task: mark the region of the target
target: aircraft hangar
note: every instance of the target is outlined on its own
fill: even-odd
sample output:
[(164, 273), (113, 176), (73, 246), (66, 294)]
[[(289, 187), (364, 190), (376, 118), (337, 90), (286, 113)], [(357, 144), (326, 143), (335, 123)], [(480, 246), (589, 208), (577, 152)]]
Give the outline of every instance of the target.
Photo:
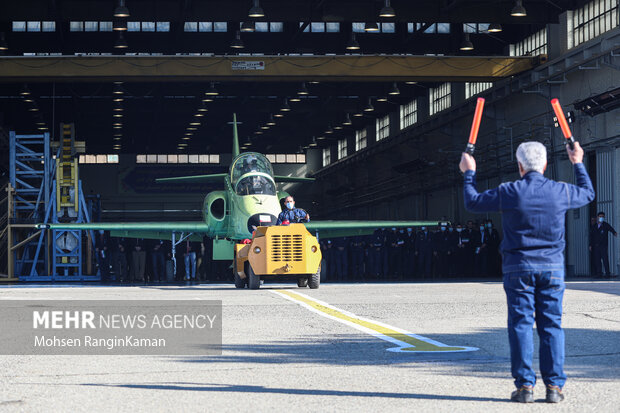
[[(265, 153), (277, 173), (315, 178), (314, 183), (282, 184), (314, 218), (369, 220), (444, 220), (454, 224), (491, 219), (501, 233), (500, 214), (471, 215), (463, 208), (461, 175), (457, 165), (468, 136), (477, 96), (486, 99), (477, 148), (479, 190), (518, 178), (514, 152), (522, 141), (542, 141), (548, 150), (548, 177), (571, 182), (572, 174), (550, 99), (561, 99), (575, 135), (587, 151), (585, 163), (597, 189), (596, 201), (571, 213), (566, 222), (568, 273), (585, 277), (592, 269), (587, 236), (591, 218), (603, 210), (612, 224), (620, 221), (618, 137), (618, 8), (615, 1), (381, 1), (266, 1), (256, 4), (245, 1), (131, 1), (116, 6), (110, 1), (66, 1), (3, 2), (1, 7), (0, 114), (3, 186), (11, 179), (11, 135), (45, 135), (50, 142), (61, 142), (61, 136), (72, 136), (71, 159), (77, 159), (84, 200), (89, 202), (90, 220), (109, 221), (200, 219), (204, 193), (221, 188), (214, 184), (155, 184), (155, 178), (226, 171), (231, 159), (233, 113), (237, 115), (240, 150)], [(8, 246), (8, 230), (3, 232), (3, 267), (26, 253), (11, 248), (33, 234), (19, 229)], [(50, 200), (52, 177), (46, 189), (40, 192), (41, 180), (24, 184), (32, 202)], [(620, 272), (619, 245), (614, 237), (610, 244), (610, 272)], [(10, 213), (14, 219), (33, 218), (32, 209)], [(55, 158), (59, 145), (51, 143), (48, 156)], [(25, 267), (18, 276), (33, 273)]]
[[(422, 411), (439, 412), (520, 411), (513, 402), (561, 402), (563, 411), (617, 411), (619, 377), (620, 217), (620, 1), (614, 0), (0, 0), (0, 188), (0, 411), (217, 411)], [(535, 190), (512, 195), (533, 181), (546, 183)], [(542, 370), (534, 398), (535, 368)]]

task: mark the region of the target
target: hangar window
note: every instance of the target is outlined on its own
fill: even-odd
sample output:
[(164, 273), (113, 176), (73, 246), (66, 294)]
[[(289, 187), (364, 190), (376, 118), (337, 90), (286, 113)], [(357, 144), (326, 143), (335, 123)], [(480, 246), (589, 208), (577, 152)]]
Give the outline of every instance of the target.
[(338, 159), (341, 159), (347, 156), (347, 137), (337, 141), (338, 157)]
[(157, 163), (167, 163), (168, 159), (167, 155), (163, 155), (159, 154), (157, 156)]
[(73, 32), (79, 32), (84, 31), (84, 26), (83, 21), (71, 21), (69, 27), (70, 25), (70, 31)]
[(214, 22), (213, 25), (213, 31), (216, 32), (227, 32), (227, 22)]
[(27, 31), (30, 32), (40, 32), (41, 30), (41, 22), (39, 21), (28, 21), (27, 24)]
[(142, 22), (141, 25), (141, 30), (144, 32), (154, 32), (155, 30), (155, 22)]
[(356, 131), (355, 138), (355, 150), (358, 151), (367, 147), (367, 130), (365, 127), (364, 129), (358, 130)]
[(186, 154), (179, 154), (178, 157), (178, 163), (188, 163), (188, 155)]
[(269, 25), (269, 31), (272, 32), (283, 32), (284, 28), (284, 26), (283, 22), (270, 22)]
[(547, 53), (547, 32), (546, 28), (545, 28), (529, 36), (523, 40), (519, 42), (514, 44), (510, 44), (509, 48), (510, 56), (539, 55)]
[(465, 82), (465, 98), (468, 99), (473, 96), (477, 95), (486, 90), (491, 88), (494, 84), (491, 82)]
[(198, 31), (201, 32), (212, 32), (213, 30), (213, 23), (211, 22), (199, 22), (198, 25)]
[(417, 100), (415, 99), (404, 105), (400, 105), (400, 128), (401, 130), (414, 124), (417, 122)]
[(363, 33), (365, 32), (364, 27), (365, 29), (365, 23), (361, 22), (353, 22), (352, 25), (352, 31), (358, 33)]
[(97, 21), (85, 21), (84, 24), (84, 31), (89, 32), (95, 32), (99, 30), (99, 22)]
[(113, 31), (113, 23), (110, 21), (103, 21), (99, 22), (99, 31), (104, 32), (109, 32)]
[(197, 32), (198, 30), (198, 23), (196, 22), (185, 22), (184, 25), (184, 31), (187, 32)]
[(328, 147), (323, 149), (322, 154), (323, 168), (331, 163), (331, 148)]
[(389, 115), (377, 119), (376, 122), (376, 140), (378, 141), (388, 137), (389, 135)]
[(450, 107), (451, 105), (451, 83), (444, 83), (435, 88), (429, 88), (429, 115), (433, 115), (437, 113)]
[(487, 33), (490, 24), (488, 23), (464, 23), (463, 26), (463, 32), (466, 33)]
[(54, 21), (43, 21), (42, 24), (42, 31), (45, 32), (55, 32), (56, 28), (56, 22)]
[(568, 47), (572, 48), (616, 27), (619, 25), (619, 8), (617, 0), (595, 0), (585, 4), (582, 8), (568, 12), (568, 25), (567, 29), (568, 39)]
[(326, 25), (326, 32), (331, 33), (335, 33), (340, 32), (340, 23), (338, 22), (327, 22)]
[[(424, 31), (424, 33), (431, 34), (450, 34), (450, 23), (434, 23), (427, 27)], [(408, 26), (408, 32), (411, 33), (421, 30), (427, 23), (408, 23), (407, 28)]]
[(156, 31), (159, 32), (169, 32), (170, 30), (170, 22), (157, 22), (156, 25)]
[(15, 32), (25, 32), (26, 30), (26, 22), (24, 21), (13, 21), (12, 24), (12, 31)]
[(168, 155), (167, 156), (167, 163), (177, 163), (178, 161), (178, 156), (175, 154), (170, 154)]
[(80, 154), (78, 160), (79, 164), (119, 164), (119, 158), (118, 154), (108, 154), (88, 155)]
[[(268, 32), (269, 30), (269, 26), (268, 22), (256, 22), (255, 25), (255, 31), (258, 32)], [(240, 24), (242, 24), (241, 22)]]

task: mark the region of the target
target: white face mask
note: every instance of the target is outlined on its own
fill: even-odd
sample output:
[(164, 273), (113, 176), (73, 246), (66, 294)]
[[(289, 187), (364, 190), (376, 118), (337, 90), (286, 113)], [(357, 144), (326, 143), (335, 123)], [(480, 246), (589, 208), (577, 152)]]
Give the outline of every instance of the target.
[(599, 224), (600, 223), (604, 222), (604, 217), (599, 217), (598, 220)]

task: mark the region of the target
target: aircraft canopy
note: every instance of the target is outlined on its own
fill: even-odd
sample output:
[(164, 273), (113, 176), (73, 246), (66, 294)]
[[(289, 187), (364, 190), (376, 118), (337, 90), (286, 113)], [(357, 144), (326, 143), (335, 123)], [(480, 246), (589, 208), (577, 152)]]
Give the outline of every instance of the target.
[(273, 177), (273, 170), (271, 164), (265, 156), (261, 154), (253, 152), (248, 153), (243, 153), (236, 158), (231, 166), (231, 184), (235, 187), (240, 178), (249, 173), (254, 172), (263, 173)]

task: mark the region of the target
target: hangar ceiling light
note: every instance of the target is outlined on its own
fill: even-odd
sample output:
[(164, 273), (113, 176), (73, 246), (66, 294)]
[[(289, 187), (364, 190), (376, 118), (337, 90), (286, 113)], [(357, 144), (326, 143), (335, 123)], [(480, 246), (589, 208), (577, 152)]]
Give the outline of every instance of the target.
[(309, 93), (306, 86), (305, 82), (302, 82), (300, 89), (297, 92), (298, 95), (308, 95)]
[(269, 116), (266, 124), (270, 126), (275, 126), (276, 124), (276, 123), (272, 114), (269, 114)]
[(395, 10), (391, 7), (390, 2), (390, 0), (385, 0), (384, 5), (381, 10), (379, 16), (385, 18), (391, 18), (396, 16)]
[(127, 31), (127, 24), (126, 20), (119, 19), (115, 19), (113, 22), (113, 31)]
[(360, 48), (360, 46), (357, 40), (356, 41), (356, 37), (355, 33), (351, 33), (351, 35), (350, 39), (347, 44), (346, 49), (349, 50), (359, 50)]
[(502, 28), (501, 24), (497, 23), (491, 23), (488, 28), (487, 30), (488, 32), (493, 33), (502, 32), (503, 28)]
[(363, 110), (365, 112), (370, 112), (374, 111), (374, 107), (371, 102), (371, 98), (368, 98), (367, 101), (367, 103)]
[(522, 4), (522, 0), (516, 0), (515, 4), (511, 11), (511, 16), (516, 17), (523, 17), (527, 16), (527, 14), (526, 10), (523, 6)]
[(8, 50), (8, 44), (6, 41), (5, 34), (4, 32), (0, 32), (0, 50), (3, 51)]
[(393, 96), (401, 94), (400, 93), (400, 91), (397, 86), (396, 82), (395, 81), (392, 85), (391, 89), (389, 90), (388, 94)]
[(119, 32), (114, 48), (119, 49), (124, 49), (128, 48), (128, 44), (124, 37), (123, 32)]
[(346, 113), (345, 116), (344, 120), (342, 124), (346, 126), (352, 125), (352, 122), (349, 113)]
[(114, 17), (125, 17), (125, 18), (130, 16), (130, 13), (127, 7), (126, 8), (125, 0), (119, 0), (118, 2), (118, 6), (115, 8), (114, 13)]
[[(210, 96), (215, 96), (219, 94), (219, 93), (215, 87), (215, 86), (214, 82), (211, 82), (210, 85), (209, 89), (205, 92), (205, 95)], [(205, 101), (204, 98), (203, 101)]]
[(260, 18), (265, 16), (263, 9), (260, 7), (259, 0), (253, 0), (253, 5), (249, 11), (248, 16), (254, 18)]
[(365, 25), (364, 30), (367, 32), (378, 32), (379, 30), (378, 24), (375, 22), (366, 22)]
[(286, 98), (284, 98), (282, 108), (281, 106), (280, 111), (285, 112), (291, 111), (291, 109), (288, 103), (288, 99)]
[(241, 32), (254, 32), (255, 30), (255, 23), (251, 21), (246, 21), (242, 23), (240, 29)]
[(234, 49), (242, 49), (245, 47), (243, 42), (240, 36), (240, 31), (237, 31), (236, 34), (235, 39), (231, 42), (230, 47)]
[(473, 44), (470, 40), (469, 33), (465, 33), (463, 41), (461, 42), (460, 49), (462, 51), (469, 51), (474, 49), (474, 45)]

